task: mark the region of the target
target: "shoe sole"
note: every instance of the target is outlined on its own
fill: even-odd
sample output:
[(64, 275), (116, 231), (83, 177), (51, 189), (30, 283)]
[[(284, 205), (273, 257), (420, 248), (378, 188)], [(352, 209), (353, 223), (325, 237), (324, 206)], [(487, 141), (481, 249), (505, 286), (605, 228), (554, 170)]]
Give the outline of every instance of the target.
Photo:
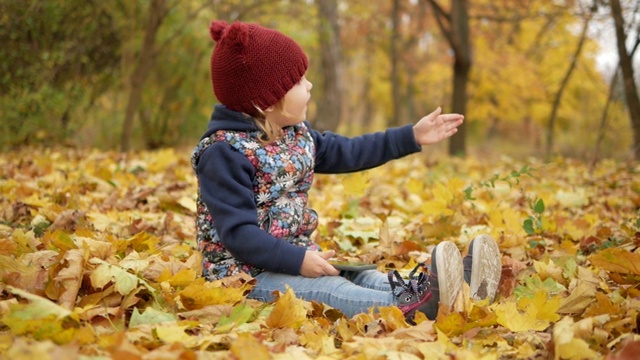
[(470, 284), (470, 295), (475, 300), (489, 299), (491, 303), (495, 298), (501, 277), (502, 270), (501, 257), (500, 251), (494, 239), (488, 235), (480, 235), (473, 239), (473, 247), (472, 262)]
[(441, 303), (447, 306), (452, 306), (462, 287), (464, 280), (464, 271), (462, 259), (460, 252), (456, 245), (449, 241), (445, 241), (437, 245), (436, 250), (436, 264), (439, 292), (439, 299)]

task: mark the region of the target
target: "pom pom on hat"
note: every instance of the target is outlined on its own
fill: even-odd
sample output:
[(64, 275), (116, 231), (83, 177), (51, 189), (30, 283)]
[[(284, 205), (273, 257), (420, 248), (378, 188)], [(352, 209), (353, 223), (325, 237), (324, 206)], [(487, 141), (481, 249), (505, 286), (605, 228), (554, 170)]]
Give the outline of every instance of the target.
[(234, 22), (231, 26), (223, 21), (213, 21), (210, 27), (210, 33), (213, 40), (217, 42), (224, 36), (229, 46), (234, 46), (238, 48), (238, 51), (241, 51), (243, 47), (247, 45), (249, 33), (249, 25), (241, 22)]
[(211, 39), (217, 42), (221, 39), (225, 30), (228, 29), (229, 25), (224, 21), (212, 21), (209, 30), (210, 32)]
[(229, 109), (253, 115), (258, 114), (257, 107), (263, 110), (276, 103), (304, 76), (308, 67), (308, 59), (299, 45), (292, 39), (277, 31), (254, 24), (239, 22), (235, 22), (230, 25), (223, 21), (213, 21), (210, 25), (209, 30), (211, 38), (217, 43), (211, 58), (211, 75), (214, 93), (217, 99)]

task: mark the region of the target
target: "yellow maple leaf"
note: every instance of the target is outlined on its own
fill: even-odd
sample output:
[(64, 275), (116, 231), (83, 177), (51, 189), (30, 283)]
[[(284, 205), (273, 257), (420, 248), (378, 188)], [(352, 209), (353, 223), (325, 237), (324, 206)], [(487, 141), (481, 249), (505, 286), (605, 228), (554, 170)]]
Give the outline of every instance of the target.
[(266, 320), (266, 325), (271, 328), (289, 327), (295, 329), (299, 328), (306, 319), (307, 312), (305, 308), (304, 303), (302, 300), (296, 298), (292, 288), (287, 287), (285, 294), (280, 297), (276, 302), (273, 309)]
[(454, 195), (452, 191), (446, 187), (441, 183), (436, 183), (431, 190), (433, 196), (433, 200), (425, 201), (421, 207), (422, 212), (428, 215), (439, 215), (446, 216), (451, 215), (455, 212), (449, 207), (454, 198)]
[(494, 228), (504, 229), (506, 231), (519, 234), (524, 232), (521, 225), (523, 216), (512, 208), (505, 208), (497, 206), (490, 206), (487, 212), (489, 217), (489, 224)]
[(539, 276), (542, 281), (546, 280), (547, 278), (551, 278), (560, 284), (567, 285), (567, 281), (563, 275), (563, 269), (557, 265), (552, 261), (543, 262), (534, 260), (533, 265), (536, 272)]
[(135, 250), (140, 252), (151, 251), (156, 250), (158, 243), (162, 240), (158, 237), (145, 232), (140, 232), (135, 235), (127, 240), (132, 245)]
[[(492, 307), (496, 313), (498, 323), (508, 329), (515, 332), (538, 331), (542, 331), (549, 327), (551, 322), (556, 321), (560, 318), (556, 313), (560, 303), (560, 299), (556, 297), (547, 300), (547, 294), (543, 291), (537, 291), (533, 299), (523, 297), (517, 304), (511, 301), (510, 302), (495, 304)], [(520, 312), (521, 308), (525, 312)]]
[(359, 333), (358, 324), (354, 322), (341, 319), (337, 321), (336, 330), (338, 334), (345, 342), (350, 340)]
[(56, 304), (45, 298), (35, 295), (23, 290), (9, 286), (5, 289), (13, 294), (29, 301), (29, 303), (21, 304), (15, 304), (9, 307), (11, 311), (4, 314), (1, 319), (2, 323), (10, 328), (13, 334), (20, 335), (29, 334), (37, 339), (49, 339), (59, 344), (65, 344), (75, 340), (79, 343), (83, 344), (93, 342), (95, 339), (92, 330), (81, 324), (77, 314)]
[(335, 346), (335, 338), (326, 331), (319, 327), (315, 326), (308, 322), (298, 331), (302, 333), (299, 338), (300, 344), (309, 349), (319, 354), (328, 355), (336, 352), (337, 350)]
[(460, 313), (456, 312), (452, 312), (452, 313), (444, 315), (439, 316), (437, 324), (437, 329), (448, 336), (455, 336), (459, 335), (465, 331), (465, 324), (467, 323)]
[(166, 280), (171, 286), (178, 287), (185, 287), (192, 283), (196, 279), (197, 275), (196, 271), (192, 269), (184, 268)]
[(554, 322), (560, 319), (560, 315), (556, 314), (559, 308), (561, 299), (559, 296), (552, 296), (541, 290), (536, 292), (533, 298), (523, 297), (518, 302), (518, 307), (525, 310), (525, 314), (534, 316), (540, 320), (546, 320), (552, 322)]
[(171, 344), (172, 343), (184, 343), (190, 341), (191, 337), (184, 331), (190, 326), (170, 325), (163, 325), (155, 327), (153, 331), (157, 338), (165, 343)]
[(456, 347), (451, 343), (451, 340), (441, 331), (436, 327), (437, 337), (437, 341), (421, 342), (415, 345), (415, 346), (424, 357), (426, 359), (443, 359), (450, 358), (448, 354), (452, 347)]
[[(100, 261), (100, 265), (91, 273), (90, 278), (93, 288), (101, 289), (110, 282), (113, 282), (116, 290), (122, 295), (126, 295), (132, 292), (137, 287), (139, 279), (134, 275), (129, 273), (125, 270), (117, 266)], [(89, 262), (95, 262), (100, 259), (93, 259)]]
[(369, 172), (363, 171), (352, 173), (346, 175), (342, 178), (342, 182), (344, 189), (344, 193), (351, 196), (356, 197), (360, 197), (366, 194), (368, 188), (371, 180), (371, 176)]
[(407, 191), (411, 194), (416, 194), (421, 195), (424, 191), (425, 187), (424, 183), (415, 178), (411, 178), (405, 183), (405, 187)]
[(246, 298), (245, 294), (252, 285), (248, 283), (246, 283), (237, 288), (235, 287), (222, 287), (220, 282), (208, 282), (203, 278), (198, 278), (180, 292), (180, 298), (183, 306), (188, 310), (200, 309), (209, 305), (223, 305), (225, 304), (234, 305)]
[(585, 340), (575, 337), (574, 322), (570, 317), (564, 317), (554, 325), (553, 334), (555, 349), (556, 359), (574, 359), (578, 360), (583, 359), (591, 359), (600, 358), (599, 354), (590, 348)]
[(197, 213), (197, 204), (194, 198), (189, 196), (181, 196), (177, 201), (177, 203), (186, 209), (193, 213)]
[(178, 158), (176, 153), (173, 148), (165, 148), (155, 152), (151, 152), (147, 154), (149, 160), (147, 166), (147, 170), (152, 173), (156, 173), (163, 172), (171, 166), (173, 166), (178, 162)]
[(381, 317), (385, 322), (389, 329), (393, 331), (394, 330), (409, 327), (402, 312), (398, 307), (392, 306), (390, 307), (380, 307), (379, 309)]
[(532, 330), (539, 331), (545, 330), (549, 325), (549, 321), (540, 321), (534, 317), (528, 316), (519, 312), (515, 303), (511, 302), (509, 302), (494, 306), (494, 310), (497, 316), (497, 322), (501, 325), (510, 330), (516, 332), (524, 332)]

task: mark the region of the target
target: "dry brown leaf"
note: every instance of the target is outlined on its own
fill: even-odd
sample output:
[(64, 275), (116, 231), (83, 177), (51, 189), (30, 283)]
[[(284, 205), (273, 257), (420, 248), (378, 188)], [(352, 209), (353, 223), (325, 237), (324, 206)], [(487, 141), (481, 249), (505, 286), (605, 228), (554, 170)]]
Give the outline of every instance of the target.
[(561, 300), (560, 307), (557, 311), (561, 314), (581, 314), (595, 299), (596, 290), (593, 284), (582, 281), (577, 281), (577, 286), (569, 289), (569, 295)]
[(85, 262), (85, 254), (84, 250), (76, 249), (71, 249), (65, 253), (63, 260), (66, 264), (66, 267), (59, 271), (53, 280), (59, 283), (63, 290), (62, 291), (58, 299), (58, 303), (62, 306), (70, 310), (74, 308), (76, 303), (77, 297), (83, 278)]
[(616, 248), (612, 248), (603, 250), (589, 257), (589, 259), (592, 265), (609, 272), (625, 274), (640, 275), (640, 253), (633, 253), (626, 249)]

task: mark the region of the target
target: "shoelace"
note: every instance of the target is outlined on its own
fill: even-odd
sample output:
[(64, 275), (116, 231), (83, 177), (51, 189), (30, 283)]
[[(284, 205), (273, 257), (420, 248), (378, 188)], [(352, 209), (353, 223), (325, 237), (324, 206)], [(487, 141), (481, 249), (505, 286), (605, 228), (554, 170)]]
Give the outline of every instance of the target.
[(388, 274), (389, 283), (393, 294), (397, 297), (406, 292), (413, 294), (419, 294), (421, 289), (424, 290), (428, 287), (429, 283), (427, 275), (424, 272), (420, 272), (416, 277), (416, 272), (426, 264), (420, 262), (409, 274), (408, 282), (404, 280), (397, 270), (390, 271)]

